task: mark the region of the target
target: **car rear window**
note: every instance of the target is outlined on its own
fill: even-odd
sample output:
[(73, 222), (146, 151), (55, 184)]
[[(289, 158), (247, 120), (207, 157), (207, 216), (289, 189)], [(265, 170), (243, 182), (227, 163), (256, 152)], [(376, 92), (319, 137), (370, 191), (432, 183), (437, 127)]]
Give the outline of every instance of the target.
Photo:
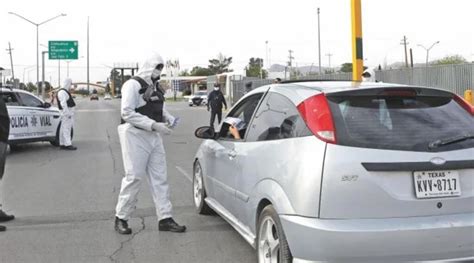
[(437, 140), (447, 140), (465, 135), (474, 135), (474, 117), (455, 101), (452, 94), (442, 92), (438, 94), (432, 92), (428, 95), (418, 94), (414, 95), (399, 93), (384, 95), (380, 92), (374, 95), (364, 94), (359, 96), (355, 94), (341, 94), (327, 97), (331, 108), (336, 128), (336, 136), (338, 144), (349, 146), (382, 149), (435, 152), (462, 149), (474, 147), (474, 139), (469, 139), (437, 147), (429, 147), (430, 144)]

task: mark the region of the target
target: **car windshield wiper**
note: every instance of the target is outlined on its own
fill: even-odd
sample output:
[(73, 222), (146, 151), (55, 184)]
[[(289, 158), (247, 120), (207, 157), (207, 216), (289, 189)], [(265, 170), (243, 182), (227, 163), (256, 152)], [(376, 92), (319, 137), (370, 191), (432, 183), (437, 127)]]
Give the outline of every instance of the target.
[(442, 140), (436, 140), (429, 143), (428, 147), (431, 149), (438, 148), (438, 147), (447, 145), (463, 141), (471, 139), (474, 139), (474, 134), (467, 134)]

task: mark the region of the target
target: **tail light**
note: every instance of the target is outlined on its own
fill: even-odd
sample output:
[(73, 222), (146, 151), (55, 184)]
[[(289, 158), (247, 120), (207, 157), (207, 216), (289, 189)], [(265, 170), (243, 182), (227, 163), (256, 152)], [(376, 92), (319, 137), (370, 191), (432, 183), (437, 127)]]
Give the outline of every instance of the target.
[(336, 143), (335, 128), (332, 115), (329, 106), (328, 102), (324, 94), (319, 94), (305, 100), (297, 106), (299, 112), (309, 128), (315, 136), (324, 141), (330, 143)]
[(468, 102), (458, 95), (454, 95), (454, 99), (458, 104), (472, 115), (474, 115), (474, 106), (473, 106)]

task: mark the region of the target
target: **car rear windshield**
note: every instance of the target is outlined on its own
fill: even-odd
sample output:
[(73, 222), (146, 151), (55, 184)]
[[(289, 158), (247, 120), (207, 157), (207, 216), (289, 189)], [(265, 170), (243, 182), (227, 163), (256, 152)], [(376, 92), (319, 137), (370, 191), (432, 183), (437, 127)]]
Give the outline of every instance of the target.
[[(442, 91), (425, 89), (381, 90), (359, 92), (349, 92), (327, 96), (335, 123), (337, 143), (341, 145), (369, 148), (399, 150), (433, 152), (454, 150), (474, 147), (474, 138), (466, 138), (453, 142), (457, 138), (474, 136), (474, 117), (453, 99), (453, 95)], [(438, 140), (451, 143), (440, 144)]]

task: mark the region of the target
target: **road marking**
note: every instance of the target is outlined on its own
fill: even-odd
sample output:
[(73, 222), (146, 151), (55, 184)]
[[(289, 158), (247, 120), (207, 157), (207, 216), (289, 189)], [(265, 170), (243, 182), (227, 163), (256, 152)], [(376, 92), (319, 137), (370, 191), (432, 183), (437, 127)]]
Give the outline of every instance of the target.
[(191, 182), (192, 182), (192, 177), (182, 168), (178, 166), (175, 166), (177, 170), (181, 173)]
[(80, 110), (75, 110), (75, 112), (115, 112), (120, 110), (112, 109), (78, 109)]

